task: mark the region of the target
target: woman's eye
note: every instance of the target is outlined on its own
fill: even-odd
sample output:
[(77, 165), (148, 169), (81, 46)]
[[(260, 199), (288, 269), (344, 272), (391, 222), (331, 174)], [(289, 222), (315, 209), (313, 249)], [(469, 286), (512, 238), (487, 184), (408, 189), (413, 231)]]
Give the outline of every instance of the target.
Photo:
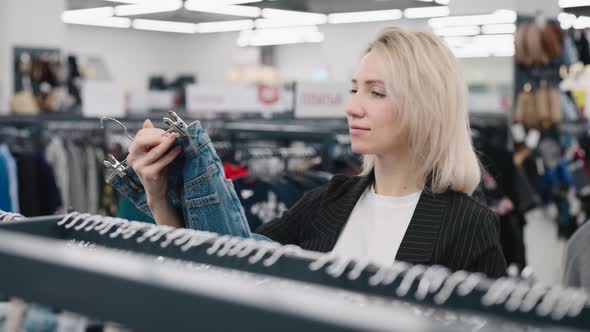
[(381, 98), (385, 97), (387, 95), (377, 92), (374, 91), (370, 93), (372, 94), (372, 95), (376, 97)]
[(354, 94), (358, 91), (356, 89), (353, 89), (349, 90), (350, 94)]

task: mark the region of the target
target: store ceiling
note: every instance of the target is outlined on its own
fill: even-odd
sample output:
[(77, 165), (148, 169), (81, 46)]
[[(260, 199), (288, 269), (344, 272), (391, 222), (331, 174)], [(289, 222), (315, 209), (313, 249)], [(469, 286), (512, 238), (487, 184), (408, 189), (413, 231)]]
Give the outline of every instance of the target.
[[(392, 9), (401, 9), (432, 6), (437, 4), (433, 2), (427, 2), (415, 0), (273, 0), (266, 0), (250, 5), (262, 8), (269, 8), (302, 11), (327, 14), (332, 13), (364, 11)], [(135, 18), (196, 23), (243, 19), (243, 17), (207, 13), (191, 11), (182, 8), (176, 11), (153, 14), (132, 16)], [(120, 4), (112, 1), (98, 0), (67, 0), (67, 9), (81, 9), (117, 5)]]

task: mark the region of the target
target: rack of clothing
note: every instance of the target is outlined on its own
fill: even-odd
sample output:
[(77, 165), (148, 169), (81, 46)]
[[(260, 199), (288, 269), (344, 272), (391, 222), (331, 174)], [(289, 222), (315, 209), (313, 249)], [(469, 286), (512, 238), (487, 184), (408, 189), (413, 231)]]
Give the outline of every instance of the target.
[(555, 211), (555, 221), (558, 226), (558, 235), (563, 238), (569, 238), (581, 224), (585, 222), (590, 214), (590, 172), (587, 163), (587, 156), (590, 149), (588, 142), (587, 96), (590, 90), (588, 75), (589, 71), (584, 65), (589, 49), (585, 34), (574, 30), (563, 31), (557, 21), (544, 19), (540, 14), (536, 16), (518, 16), (515, 40), (515, 98), (514, 123), (511, 129), (514, 146), (513, 160), (517, 173), (523, 173), (528, 181), (522, 182), (526, 187), (533, 188), (535, 200)]
[(20, 213), (29, 216), (53, 214), (62, 204), (52, 166), (46, 160), (43, 155), (41, 129), (38, 122), (26, 118), (22, 119), (16, 118), (0, 119), (0, 206), (7, 211)]
[(341, 173), (338, 167), (342, 160), (355, 158), (349, 148), (344, 148), (350, 141), (343, 141), (342, 136), (348, 134), (348, 128), (346, 120), (328, 120), (324, 121), (320, 124), (304, 120), (294, 120), (275, 119), (271, 120), (260, 120), (234, 121), (226, 123), (223, 128), (225, 137), (238, 152), (240, 149), (240, 145), (249, 144), (258, 141), (272, 141), (280, 147), (288, 147), (294, 142), (302, 142), (309, 146), (315, 147), (321, 160), (321, 170), (333, 173)]
[(569, 328), (574, 329), (590, 329), (590, 319), (587, 294), (580, 290), (546, 286), (516, 279), (490, 280), (481, 275), (460, 271), (452, 273), (441, 267), (414, 266), (400, 262), (388, 267), (341, 259), (334, 255), (305, 251), (300, 248), (191, 230), (160, 226), (114, 218), (73, 212), (67, 215), (30, 218), (0, 214), (0, 219), (12, 219), (0, 224), (0, 264), (11, 267), (11, 273), (0, 274), (0, 293), (106, 320), (110, 320), (145, 331), (186, 329), (190, 328), (264, 330), (295, 330), (308, 329), (364, 331), (383, 330), (409, 330), (474, 329), (494, 331), (510, 325), (512, 330)]

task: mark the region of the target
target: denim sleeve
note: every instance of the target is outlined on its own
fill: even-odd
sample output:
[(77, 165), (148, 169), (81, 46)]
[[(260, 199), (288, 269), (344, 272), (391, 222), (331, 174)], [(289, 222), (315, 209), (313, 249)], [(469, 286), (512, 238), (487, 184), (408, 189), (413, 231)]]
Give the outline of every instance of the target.
[[(180, 157), (171, 164), (168, 171), (168, 178), (169, 190), (167, 194), (169, 200), (175, 208), (182, 212), (185, 227), (198, 230), (214, 232), (220, 234), (268, 241), (266, 237), (252, 233), (250, 229), (242, 206), (231, 181), (225, 178), (223, 166), (208, 135), (200, 123), (196, 121), (187, 126), (186, 132), (181, 134), (177, 141), (182, 149)], [(137, 176), (131, 168), (127, 168), (125, 177), (111, 176), (109, 181), (113, 187), (126, 196), (142, 211), (150, 215), (145, 193)]]

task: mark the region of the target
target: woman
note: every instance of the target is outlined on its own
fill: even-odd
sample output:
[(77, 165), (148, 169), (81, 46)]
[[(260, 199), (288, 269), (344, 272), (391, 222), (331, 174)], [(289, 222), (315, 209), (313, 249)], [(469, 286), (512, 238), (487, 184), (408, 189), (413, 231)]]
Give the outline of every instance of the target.
[[(466, 106), (466, 85), (456, 59), (440, 39), (428, 33), (403, 31), (395, 27), (383, 31), (365, 52), (352, 79), (351, 95), (346, 111), (349, 124), (353, 151), (364, 155), (364, 168), (362, 174), (354, 177), (336, 176), (326, 185), (309, 192), (281, 218), (261, 226), (256, 232), (282, 244), (294, 244), (306, 249), (324, 252), (333, 251), (343, 256), (368, 259), (380, 264), (390, 264), (395, 260), (428, 265), (437, 264), (446, 266), (453, 270), (465, 270), (484, 273), (491, 277), (504, 275), (506, 264), (499, 242), (495, 215), (470, 197), (480, 181), (480, 165), (471, 144)], [(166, 166), (179, 154), (179, 149), (168, 150), (175, 140), (173, 135), (162, 136), (162, 130), (154, 128), (148, 120), (140, 132), (130, 150), (128, 161), (139, 175), (147, 193), (148, 204), (157, 222), (180, 227), (184, 225), (166, 198)]]

